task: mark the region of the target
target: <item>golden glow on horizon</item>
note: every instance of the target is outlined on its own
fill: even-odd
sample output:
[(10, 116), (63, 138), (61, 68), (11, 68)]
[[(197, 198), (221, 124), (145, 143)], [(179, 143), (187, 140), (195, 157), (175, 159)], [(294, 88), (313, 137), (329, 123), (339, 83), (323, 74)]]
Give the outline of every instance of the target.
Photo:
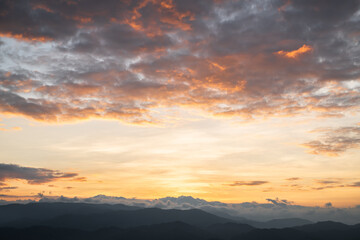
[[(246, 124), (231, 123), (232, 119), (208, 119), (200, 115), (195, 119), (191, 118), (187, 121), (186, 111), (182, 111), (178, 118), (182, 117), (182, 124), (162, 128), (127, 126), (114, 121), (94, 120), (75, 124), (59, 125), (50, 125), (36, 124), (30, 127), (28, 121), (2, 116), (3, 125), (16, 124), (24, 129), (19, 132), (5, 132), (0, 136), (8, 139), (1, 150), (1, 159), (16, 159), (16, 163), (22, 166), (46, 168), (78, 173), (80, 177), (85, 177), (87, 181), (58, 180), (38, 185), (28, 184), (23, 180), (6, 181), (7, 186), (18, 187), (2, 193), (7, 195), (26, 196), (33, 196), (42, 191), (47, 196), (89, 197), (101, 194), (112, 196), (123, 196), (128, 198), (151, 199), (172, 196), (190, 195), (212, 201), (221, 201), (229, 203), (237, 203), (247, 201), (265, 202), (265, 199), (277, 197), (293, 201), (297, 204), (312, 206), (323, 205), (330, 200), (336, 206), (353, 206), (357, 204), (360, 194), (357, 187), (350, 187), (354, 182), (358, 181), (359, 169), (355, 167), (360, 153), (350, 152), (333, 159), (331, 164), (323, 162), (328, 157), (308, 154), (295, 143), (306, 141), (301, 134), (309, 126), (316, 127), (310, 118), (307, 122), (302, 119), (265, 120)], [(318, 182), (327, 179), (339, 183), (326, 185)], [(280, 132), (272, 127), (280, 125), (284, 130)], [(329, 119), (329, 124), (336, 124), (336, 119)], [(232, 185), (244, 181), (246, 185)], [(38, 138), (32, 139), (35, 134)], [(346, 158), (347, 164), (343, 164)]]

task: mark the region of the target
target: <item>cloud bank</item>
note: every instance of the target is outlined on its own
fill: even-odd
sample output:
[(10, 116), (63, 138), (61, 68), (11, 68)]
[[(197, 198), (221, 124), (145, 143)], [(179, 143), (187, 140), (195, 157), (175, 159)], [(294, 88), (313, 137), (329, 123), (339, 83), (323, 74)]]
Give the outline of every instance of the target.
[(337, 0), (284, 0), (198, 1), (180, 0), (84, 1), (2, 0), (0, 4), (0, 60), (0, 113), (19, 115), (40, 121), (53, 122), (65, 122), (93, 118), (109, 118), (137, 124), (162, 122), (158, 109), (173, 107), (191, 107), (204, 110), (215, 116), (229, 116), (247, 119), (314, 113), (323, 117), (341, 116), (346, 113), (358, 109), (360, 103), (359, 84), (360, 47), (358, 40), (360, 21), (359, 0)]

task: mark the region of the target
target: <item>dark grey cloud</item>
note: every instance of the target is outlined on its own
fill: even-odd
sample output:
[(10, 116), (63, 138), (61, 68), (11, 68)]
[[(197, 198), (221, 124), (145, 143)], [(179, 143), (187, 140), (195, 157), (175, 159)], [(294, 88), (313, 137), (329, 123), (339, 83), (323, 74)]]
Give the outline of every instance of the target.
[(230, 186), (255, 186), (262, 185), (270, 182), (266, 181), (236, 181), (233, 183), (227, 185)]
[(329, 27), (341, 23), (347, 20), (359, 9), (360, 3), (358, 0), (347, 0), (340, 2), (336, 0), (318, 0), (314, 1), (310, 0), (291, 0), (289, 5), (287, 2), (289, 1), (283, 1), (284, 5), (280, 7), (282, 12), (288, 20), (292, 21), (294, 20), (299, 21), (299, 24), (306, 24), (311, 26), (309, 27), (316, 27), (321, 28), (323, 24)]
[(331, 208), (332, 207), (332, 203), (330, 202), (327, 203), (326, 202), (324, 206), (328, 208)]
[(358, 148), (360, 144), (360, 127), (341, 127), (339, 128), (325, 129), (319, 131), (323, 133), (319, 140), (315, 140), (302, 144), (306, 147), (310, 149), (310, 153), (315, 154), (322, 154), (326, 155), (337, 156), (342, 153), (349, 149)]
[(64, 172), (43, 168), (39, 168), (25, 167), (14, 164), (10, 164), (0, 163), (0, 182), (6, 182), (7, 180), (16, 179), (26, 180), (30, 184), (41, 184), (50, 182), (62, 179), (72, 179), (78, 176), (78, 173)]

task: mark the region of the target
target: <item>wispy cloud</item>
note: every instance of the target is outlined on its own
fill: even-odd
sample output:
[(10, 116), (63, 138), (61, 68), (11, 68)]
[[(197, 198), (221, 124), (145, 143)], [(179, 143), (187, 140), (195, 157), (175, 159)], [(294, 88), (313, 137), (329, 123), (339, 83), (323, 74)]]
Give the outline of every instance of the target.
[(286, 179), (288, 181), (294, 181), (301, 180), (301, 178), (297, 177), (294, 177)]
[(17, 187), (13, 187), (7, 186), (9, 187), (0, 187), (0, 191), (6, 190), (4, 191), (8, 190), (11, 190), (19, 188)]
[(267, 181), (236, 181), (230, 184), (227, 185), (229, 186), (253, 186), (262, 185), (270, 182)]
[(347, 186), (352, 187), (360, 187), (360, 182), (355, 182), (349, 185)]
[(310, 188), (313, 190), (320, 190), (337, 188), (341, 188), (356, 187), (360, 187), (360, 182), (352, 182), (346, 181), (343, 179), (339, 179), (341, 180), (315, 180), (315, 181), (319, 186)]
[(331, 156), (337, 156), (342, 153), (343, 153), (349, 149), (356, 148), (360, 147), (360, 127), (341, 127), (339, 128), (325, 129), (321, 132), (323, 133), (319, 140), (312, 141), (302, 144), (304, 146), (310, 149), (310, 153), (315, 154), (319, 154)]

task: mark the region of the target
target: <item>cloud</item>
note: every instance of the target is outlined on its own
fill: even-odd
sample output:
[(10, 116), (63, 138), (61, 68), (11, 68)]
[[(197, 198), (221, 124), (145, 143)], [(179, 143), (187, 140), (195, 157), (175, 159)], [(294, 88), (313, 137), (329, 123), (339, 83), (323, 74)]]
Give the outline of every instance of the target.
[(296, 177), (285, 179), (288, 181), (294, 181), (301, 180), (301, 178)]
[(350, 187), (360, 187), (360, 182), (355, 182), (349, 185), (346, 186)]
[[(104, 2), (94, 1), (20, 1), (1, 1), (0, 29), (1, 43), (1, 56), (4, 62), (0, 68), (0, 112), (48, 122), (65, 122), (96, 118), (115, 119), (134, 124), (158, 124), (163, 119), (158, 112), (158, 108), (175, 107), (189, 107), (201, 109), (215, 116), (237, 117), (248, 120), (259, 118), (315, 113), (321, 117), (337, 117), (360, 108), (360, 86), (346, 83), (353, 81), (358, 83), (360, 78), (359, 62), (360, 48), (357, 42), (360, 20), (356, 13), (359, 9), (359, 2), (355, 0), (337, 1), (333, 0), (299, 1), (268, 0), (264, 1), (195, 1), (183, 0), (161, 1), (157, 0), (123, 1), (108, 0)], [(12, 59), (19, 63), (16, 68), (10, 68)]]
[(294, 202), (289, 201), (285, 199), (279, 200), (281, 199), (275, 198), (277, 199), (268, 199), (270, 198), (266, 199), (269, 203), (270, 202), (275, 205), (284, 207), (288, 205), (290, 205)]
[(333, 180), (318, 180), (317, 182), (324, 185), (332, 184), (336, 184), (340, 182), (336, 180), (337, 181)]
[(330, 202), (327, 203), (326, 202), (324, 206), (327, 208), (331, 208), (332, 207), (332, 203)]
[(298, 49), (291, 51), (285, 51), (281, 50), (275, 53), (281, 56), (288, 57), (286, 58), (291, 58), (295, 59), (304, 54), (309, 52), (313, 50), (313, 48), (312, 47), (305, 44)]
[(19, 188), (17, 187), (0, 187), (0, 191), (7, 190), (11, 190)]
[(236, 181), (233, 183), (227, 185), (230, 186), (253, 186), (262, 185), (270, 182), (266, 181)]
[(347, 181), (344, 179), (331, 180), (327, 179), (328, 180), (315, 180), (315, 181), (319, 186), (310, 188), (313, 190), (321, 190), (328, 189), (341, 188), (356, 187), (360, 187), (360, 182), (351, 182)]
[(0, 182), (4, 183), (8, 180), (15, 179), (21, 179), (25, 180), (30, 184), (41, 184), (50, 182), (63, 179), (72, 179), (78, 176), (78, 173), (65, 172), (61, 172), (61, 171), (42, 168), (37, 168), (18, 166), (20, 165), (0, 163)]
[(322, 133), (320, 140), (315, 140), (302, 144), (304, 146), (310, 149), (310, 154), (319, 154), (331, 156), (337, 156), (342, 153), (343, 153), (349, 149), (358, 148), (360, 144), (360, 127), (341, 127), (339, 128), (325, 129), (321, 131)]

